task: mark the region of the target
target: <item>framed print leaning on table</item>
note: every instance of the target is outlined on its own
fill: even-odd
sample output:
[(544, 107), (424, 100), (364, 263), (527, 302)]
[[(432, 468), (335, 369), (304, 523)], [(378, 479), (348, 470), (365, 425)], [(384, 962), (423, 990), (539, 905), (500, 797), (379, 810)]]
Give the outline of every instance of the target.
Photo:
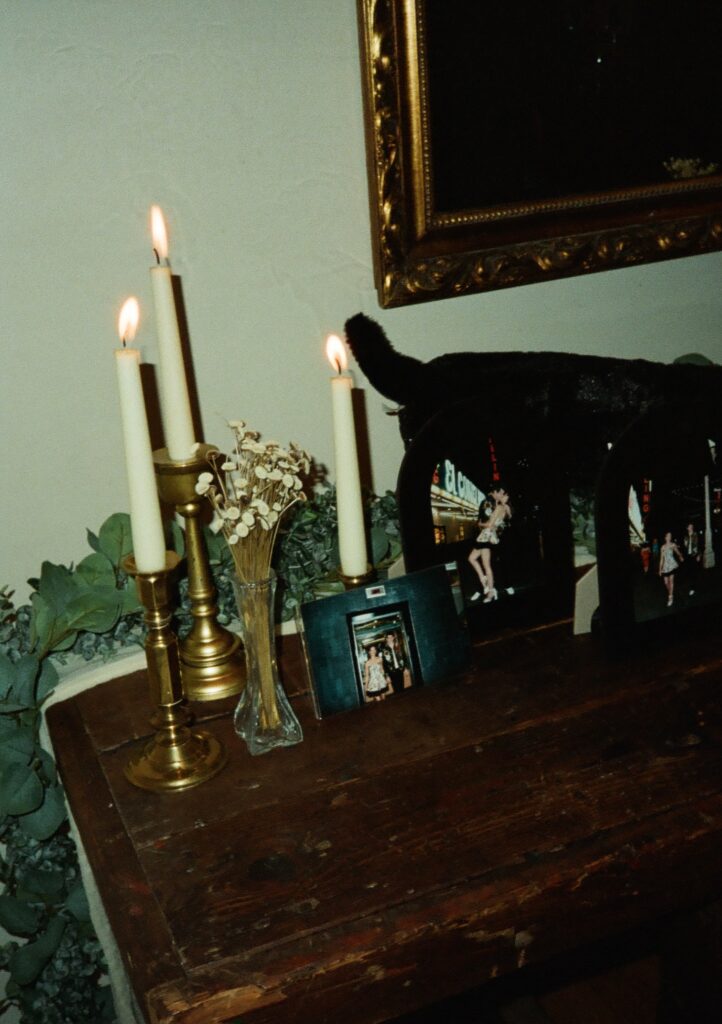
[(464, 670), (469, 663), (470, 643), (464, 621), (459, 615), (452, 590), (455, 566), (436, 565), (395, 579), (383, 580), (303, 605), (299, 617), (299, 627), (318, 717), (379, 702), (417, 688), (438, 682)]

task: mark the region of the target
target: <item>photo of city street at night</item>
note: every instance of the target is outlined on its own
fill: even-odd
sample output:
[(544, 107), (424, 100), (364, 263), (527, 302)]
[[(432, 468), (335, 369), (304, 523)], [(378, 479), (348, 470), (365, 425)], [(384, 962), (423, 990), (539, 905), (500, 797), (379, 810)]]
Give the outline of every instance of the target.
[(722, 552), (720, 548), (720, 527), (722, 523), (722, 479), (717, 468), (716, 449), (710, 441), (710, 473), (675, 484), (649, 478), (629, 488), (630, 557), (632, 561), (634, 618), (638, 623), (722, 602)]

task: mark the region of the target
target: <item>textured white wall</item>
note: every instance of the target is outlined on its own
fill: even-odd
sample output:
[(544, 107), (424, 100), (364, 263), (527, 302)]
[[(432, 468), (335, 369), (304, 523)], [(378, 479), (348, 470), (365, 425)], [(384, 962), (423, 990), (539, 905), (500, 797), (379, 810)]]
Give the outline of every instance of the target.
[[(718, 286), (722, 256), (706, 256), (381, 313), (377, 306), (372, 278), (354, 0), (4, 0), (0, 5), (0, 99), (3, 133), (0, 155), (0, 326), (3, 362), (0, 402), (4, 459), (0, 578), (26, 597), (25, 577), (37, 572), (42, 559), (69, 562), (86, 554), (85, 530), (127, 506), (113, 361), (116, 313), (126, 294), (137, 293), (145, 314), (139, 337), (147, 362), (156, 359), (149, 279), (148, 206), (159, 201), (170, 223), (174, 270), (182, 279), (207, 441), (225, 442), (224, 419), (242, 416), (269, 436), (302, 442), (322, 463), (331, 463), (330, 407), (322, 338), (359, 309), (379, 318), (398, 348), (425, 358), (456, 349), (545, 348), (666, 359), (694, 350), (719, 359), (722, 295)], [(376, 490), (393, 487), (402, 451), (395, 420), (384, 417), (380, 396), (366, 392)]]

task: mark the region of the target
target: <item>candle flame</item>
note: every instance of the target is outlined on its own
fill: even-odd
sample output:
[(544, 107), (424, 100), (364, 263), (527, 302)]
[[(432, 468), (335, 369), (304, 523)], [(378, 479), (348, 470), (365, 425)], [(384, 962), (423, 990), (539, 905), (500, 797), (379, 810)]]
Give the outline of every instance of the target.
[(347, 369), (348, 361), (345, 345), (337, 335), (332, 334), (328, 336), (326, 347), (326, 357), (339, 375)]
[(137, 299), (131, 296), (126, 300), (121, 309), (118, 322), (118, 332), (124, 347), (127, 342), (132, 342), (135, 336), (139, 321), (139, 305)]
[(156, 256), (159, 262), (168, 258), (169, 249), (167, 231), (164, 217), (161, 208), (157, 205), (152, 205), (150, 213), (151, 221), (151, 230), (153, 246)]

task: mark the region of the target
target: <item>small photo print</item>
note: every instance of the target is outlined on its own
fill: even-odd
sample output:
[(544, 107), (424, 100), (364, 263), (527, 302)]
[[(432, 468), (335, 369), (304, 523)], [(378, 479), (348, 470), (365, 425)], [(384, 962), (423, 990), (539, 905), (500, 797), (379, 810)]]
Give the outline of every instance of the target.
[(410, 636), (402, 608), (355, 613), (349, 616), (349, 625), (352, 641), (357, 678), (362, 704), (377, 702), (417, 685), (415, 663)]
[(689, 611), (722, 601), (722, 553), (720, 549), (720, 527), (722, 504), (722, 477), (719, 472), (716, 445), (711, 439), (708, 443), (709, 460), (706, 473), (680, 471), (676, 479), (656, 479), (650, 475), (633, 482), (628, 493), (628, 512), (631, 564), (632, 562), (634, 617), (638, 623), (680, 611)]

